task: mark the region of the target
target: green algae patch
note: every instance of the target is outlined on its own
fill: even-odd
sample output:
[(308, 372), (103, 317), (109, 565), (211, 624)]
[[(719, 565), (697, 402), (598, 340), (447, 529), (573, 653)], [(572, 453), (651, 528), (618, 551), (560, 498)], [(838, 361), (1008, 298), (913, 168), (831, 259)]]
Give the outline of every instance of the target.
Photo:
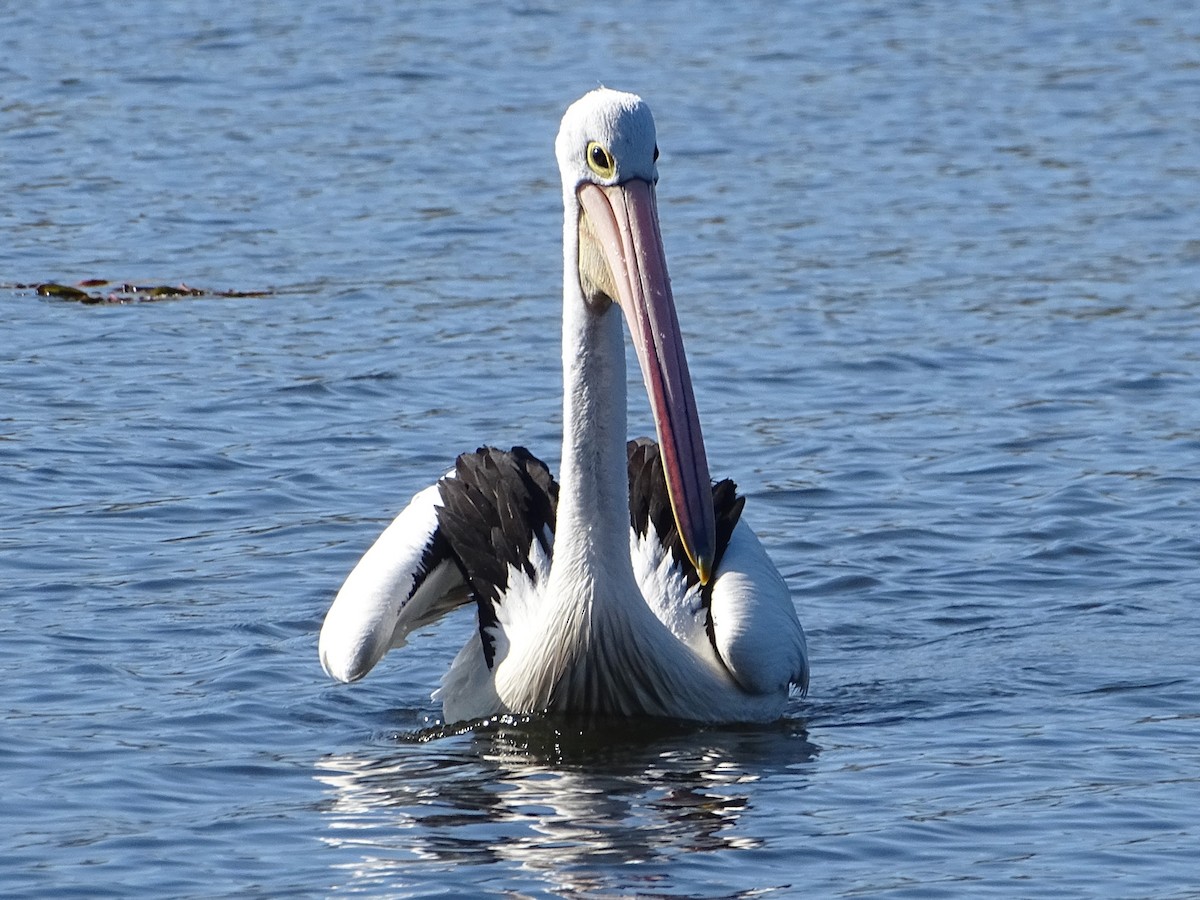
[(192, 287), (186, 284), (172, 285), (139, 285), (127, 282), (114, 283), (104, 279), (87, 279), (75, 285), (67, 285), (51, 282), (10, 285), (15, 290), (34, 290), (37, 295), (65, 301), (91, 305), (100, 304), (126, 304), (203, 297), (235, 298), (268, 296), (273, 292), (265, 290), (242, 291), (238, 290), (216, 290)]

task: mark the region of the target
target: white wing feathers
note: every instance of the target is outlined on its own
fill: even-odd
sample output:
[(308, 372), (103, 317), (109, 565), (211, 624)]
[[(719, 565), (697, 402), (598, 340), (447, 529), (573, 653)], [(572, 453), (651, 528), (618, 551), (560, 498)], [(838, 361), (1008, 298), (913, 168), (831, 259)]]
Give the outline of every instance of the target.
[(460, 570), (439, 535), (437, 512), (441, 500), (437, 484), (419, 492), (382, 534), (350, 573), (328, 612), (320, 634), (319, 653), (324, 670), (338, 681), (349, 682), (362, 678), (389, 650), (403, 645), (409, 633), (467, 602), (470, 596)]
[(807, 690), (809, 669), (805, 637), (787, 586), (754, 533), (744, 522), (739, 521), (721, 558), (711, 596), (712, 636), (717, 652), (732, 676), (743, 689), (752, 694), (769, 694), (795, 684), (802, 692)]

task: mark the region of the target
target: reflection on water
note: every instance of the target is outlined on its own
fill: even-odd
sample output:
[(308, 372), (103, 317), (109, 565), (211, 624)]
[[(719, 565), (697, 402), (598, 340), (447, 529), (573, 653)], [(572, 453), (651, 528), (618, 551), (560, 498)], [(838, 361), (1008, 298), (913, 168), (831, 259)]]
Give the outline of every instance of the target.
[(667, 863), (683, 853), (749, 850), (764, 843), (752, 800), (765, 778), (788, 778), (790, 790), (803, 787), (803, 771), (815, 758), (819, 749), (808, 741), (803, 721), (789, 720), (767, 727), (710, 730), (653, 723), (613, 723), (608, 727), (577, 728), (563, 722), (507, 720), (453, 735), (399, 735), (400, 745), (373, 756), (346, 754), (318, 760), (316, 779), (329, 787), (324, 843), (351, 854), (338, 879), (360, 887), (383, 883), (393, 888), (414, 878), (414, 864), (453, 866), (514, 862), (530, 879), (565, 895), (585, 894), (606, 884), (628, 863)]

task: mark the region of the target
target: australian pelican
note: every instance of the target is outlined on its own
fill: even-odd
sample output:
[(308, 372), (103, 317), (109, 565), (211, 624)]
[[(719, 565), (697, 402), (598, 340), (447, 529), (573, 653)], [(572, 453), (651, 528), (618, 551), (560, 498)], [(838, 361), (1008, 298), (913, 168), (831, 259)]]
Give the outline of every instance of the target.
[[(658, 149), (651, 111), (638, 96), (598, 88), (567, 108), (556, 143), (565, 206), (563, 335), (564, 431), (559, 483), (529, 451), (486, 448), (460, 456), (451, 472), (415, 496), (352, 570), (327, 614), (318, 650), (325, 671), (344, 683), (362, 678), (389, 650), (403, 645), (411, 632), (464, 604), (476, 605), (479, 630), (459, 652), (437, 692), (447, 723), (507, 713), (572, 713), (664, 717), (712, 722), (770, 721), (783, 713), (791, 689), (807, 690), (808, 666), (805, 638), (786, 584), (741, 516), (744, 502), (728, 479), (712, 485), (663, 253), (655, 198)], [(626, 379), (621, 313), (631, 332), (655, 419), (658, 443), (642, 438), (626, 444)]]

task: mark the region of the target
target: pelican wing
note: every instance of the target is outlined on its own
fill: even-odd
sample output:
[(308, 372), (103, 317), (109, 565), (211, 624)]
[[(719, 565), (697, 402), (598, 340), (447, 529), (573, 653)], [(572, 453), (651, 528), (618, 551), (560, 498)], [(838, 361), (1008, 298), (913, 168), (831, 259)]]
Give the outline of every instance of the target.
[(320, 635), (319, 652), (323, 667), (333, 678), (345, 682), (359, 680), (390, 650), (403, 645), (411, 631), (435, 620), (471, 599), (465, 578), (439, 524), (438, 513), (441, 506), (441, 488), (454, 473), (415, 495), (409, 504), (385, 530), (350, 573), (327, 614)]
[[(740, 520), (746, 498), (737, 495), (735, 482), (725, 479), (712, 486), (717, 535), (714, 560), (715, 579), (703, 586), (679, 536), (669, 501), (658, 446), (646, 437), (628, 442), (631, 524), (636, 536), (653, 532), (670, 555), (684, 588), (666, 591), (658, 581), (646, 591), (652, 607), (665, 601), (686, 604), (698, 594), (709, 642), (736, 683), (750, 694), (772, 694), (793, 685), (807, 691), (808, 671), (806, 641), (788, 587), (750, 527)], [(690, 611), (658, 609), (662, 620), (673, 623), (681, 639), (688, 640), (688, 627), (677, 623), (690, 620)]]
[(522, 570), (536, 581), (529, 548), (537, 540), (547, 559), (551, 550), (558, 487), (545, 465), (520, 446), (508, 451), (486, 448), (459, 456), (454, 469), (432, 486), (417, 494), (350, 572), (328, 613), (321, 633), (319, 651), (324, 668), (334, 678), (348, 683), (363, 678), (388, 651), (402, 646), (412, 631), (473, 600), (477, 604), (483, 653), (488, 667), (493, 663), (496, 615), (512, 570)]
[(535, 585), (542, 575), (531, 551), (535, 542), (540, 545), (539, 559), (548, 560), (552, 550), (558, 491), (558, 487), (545, 464), (523, 447), (513, 447), (510, 452), (484, 446), (473, 453), (459, 455), (453, 477), (441, 480), (443, 506), (437, 511), (440, 528), (478, 606), (480, 639), (486, 664), (491, 669), (495, 655), (496, 628), (500, 619), (499, 609), (514, 573), (521, 573)]
[[(651, 530), (670, 555), (688, 587), (700, 585), (700, 576), (680, 534), (670, 500), (659, 445), (645, 436), (628, 441), (627, 448), (631, 526), (635, 535), (646, 536)], [(736, 494), (736, 485), (728, 478), (712, 486), (716, 538), (713, 565), (719, 567), (724, 550), (739, 519), (745, 500)]]
[(767, 694), (794, 686), (806, 693), (809, 679), (809, 667), (805, 636), (787, 585), (751, 528), (739, 520), (724, 547), (709, 599), (710, 637), (721, 659), (737, 683), (749, 693)]

